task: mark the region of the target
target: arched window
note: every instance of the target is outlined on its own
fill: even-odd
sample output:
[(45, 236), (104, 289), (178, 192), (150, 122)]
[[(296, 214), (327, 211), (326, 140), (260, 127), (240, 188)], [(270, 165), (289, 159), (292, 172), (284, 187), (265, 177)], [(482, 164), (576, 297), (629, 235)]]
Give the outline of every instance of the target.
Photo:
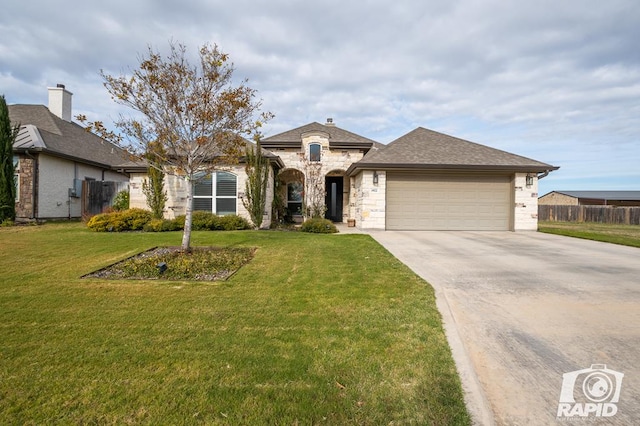
[(321, 161), (321, 145), (319, 144), (310, 144), (309, 147), (309, 158), (311, 162), (317, 162)]
[(205, 176), (198, 180), (194, 185), (193, 209), (196, 211), (205, 211), (212, 212), (218, 215), (237, 214), (237, 178), (234, 174), (227, 172), (216, 172)]

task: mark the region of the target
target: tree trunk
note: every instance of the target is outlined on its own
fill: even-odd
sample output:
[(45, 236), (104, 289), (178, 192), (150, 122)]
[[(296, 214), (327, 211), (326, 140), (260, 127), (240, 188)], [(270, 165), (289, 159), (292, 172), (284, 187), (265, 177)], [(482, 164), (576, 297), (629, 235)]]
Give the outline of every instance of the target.
[(183, 234), (182, 242), (181, 247), (183, 251), (190, 251), (190, 241), (192, 224), (193, 202), (193, 185), (191, 180), (187, 176), (185, 179), (187, 183), (187, 201)]

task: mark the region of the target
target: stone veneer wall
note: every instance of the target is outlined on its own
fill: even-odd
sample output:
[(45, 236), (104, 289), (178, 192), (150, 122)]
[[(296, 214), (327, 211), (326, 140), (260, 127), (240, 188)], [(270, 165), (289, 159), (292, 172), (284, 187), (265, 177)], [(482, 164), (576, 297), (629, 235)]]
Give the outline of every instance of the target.
[(321, 144), (321, 173), (325, 176), (331, 172), (336, 176), (343, 175), (343, 223), (353, 216), (350, 200), (350, 189), (351, 185), (350, 178), (344, 174), (351, 164), (361, 160), (364, 154), (360, 149), (330, 149), (328, 136), (321, 132), (312, 132), (302, 136), (302, 148), (285, 148), (272, 150), (273, 153), (279, 156), (285, 165), (285, 169), (295, 169), (305, 174), (304, 160), (309, 157), (309, 145), (314, 144)]
[(355, 185), (352, 186), (351, 191), (353, 203), (354, 215), (356, 222), (356, 226), (360, 229), (379, 229), (384, 230), (386, 226), (386, 173), (383, 171), (378, 171), (378, 185), (373, 184), (374, 171), (367, 170), (359, 173), (353, 180)]
[[(165, 205), (164, 218), (171, 219), (185, 214), (187, 198), (187, 184), (185, 180), (172, 175), (165, 175), (164, 187), (167, 192), (168, 199)], [(237, 176), (237, 197), (236, 210), (238, 215), (250, 221), (250, 216), (243, 204), (242, 199), (244, 196), (247, 177), (244, 165), (238, 165), (230, 167), (221, 167), (218, 171), (225, 171), (233, 173)], [(147, 173), (136, 173), (130, 175), (130, 207), (148, 209), (146, 202), (146, 198), (142, 190), (142, 183), (147, 177)], [(263, 218), (262, 228), (267, 228), (270, 226), (272, 217), (270, 207), (272, 203), (274, 194), (273, 189), (273, 171), (271, 168), (269, 182), (267, 189), (267, 201)]]
[(33, 179), (35, 171), (35, 159), (20, 155), (18, 168), (16, 171), (19, 180), (18, 189), (19, 192), (16, 204), (16, 219), (31, 219), (35, 217), (35, 213), (33, 210)]
[(514, 177), (514, 224), (513, 228), (515, 231), (528, 230), (537, 230), (538, 224), (538, 181), (537, 176), (534, 176), (532, 185), (526, 186), (526, 179), (527, 173), (516, 173)]

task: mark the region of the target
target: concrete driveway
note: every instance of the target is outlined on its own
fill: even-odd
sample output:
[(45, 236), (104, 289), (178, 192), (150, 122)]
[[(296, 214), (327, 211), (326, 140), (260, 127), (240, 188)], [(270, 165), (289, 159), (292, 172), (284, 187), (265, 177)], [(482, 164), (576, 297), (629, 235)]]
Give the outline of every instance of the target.
[[(640, 425), (640, 249), (533, 232), (416, 232), (380, 231), (369, 234), (435, 288), (448, 337), (463, 382), (468, 406), (478, 424), (518, 425), (593, 424)], [(563, 374), (590, 368), (594, 364), (606, 364), (606, 369), (625, 374), (622, 380), (611, 371), (597, 370), (568, 374), (561, 418), (557, 417), (563, 381)], [(619, 399), (615, 404), (615, 388), (621, 383)], [(594, 417), (598, 410), (614, 415)], [(578, 414), (589, 414), (587, 419)]]

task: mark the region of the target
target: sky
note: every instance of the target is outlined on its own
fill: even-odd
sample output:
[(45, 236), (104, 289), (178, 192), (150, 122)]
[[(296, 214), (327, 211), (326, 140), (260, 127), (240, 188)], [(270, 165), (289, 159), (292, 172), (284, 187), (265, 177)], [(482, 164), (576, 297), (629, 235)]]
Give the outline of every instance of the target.
[(110, 124), (120, 115), (132, 113), (110, 99), (99, 73), (120, 75), (136, 68), (148, 46), (167, 54), (170, 41), (184, 43), (195, 60), (198, 48), (206, 43), (216, 44), (233, 60), (237, 81), (246, 78), (262, 100), (263, 109), (276, 115), (262, 130), (266, 137), (316, 121), (323, 124), (330, 116), (337, 126), (385, 144), (420, 126), (561, 167), (540, 181), (539, 195), (555, 190), (640, 190), (640, 3), (636, 0), (539, 0), (532, 2), (497, 0), (294, 1), (290, 0), (249, 1), (245, 0), (126, 0), (95, 1), (5, 0), (0, 15), (0, 90), (9, 104), (48, 104), (47, 88), (62, 82), (73, 95), (73, 113)]

